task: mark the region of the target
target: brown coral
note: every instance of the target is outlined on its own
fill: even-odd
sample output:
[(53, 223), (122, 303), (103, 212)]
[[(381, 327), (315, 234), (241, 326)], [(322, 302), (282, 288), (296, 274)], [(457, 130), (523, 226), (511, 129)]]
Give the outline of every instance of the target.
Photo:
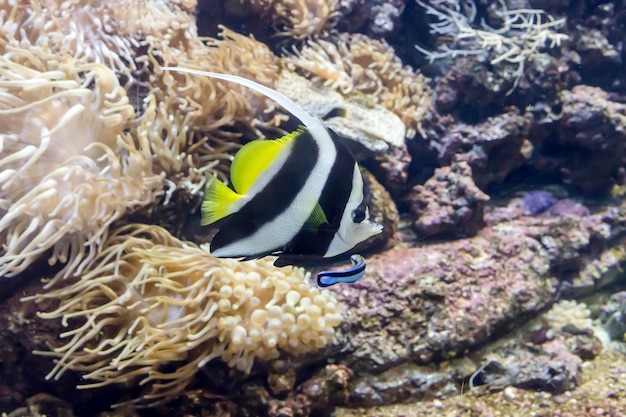
[[(58, 378), (69, 369), (86, 371), (85, 379), (94, 380), (85, 387), (95, 387), (115, 383), (127, 383), (137, 378), (149, 388), (139, 402), (151, 402), (174, 398), (188, 385), (199, 368), (215, 358), (220, 358), (230, 366), (248, 372), (256, 359), (269, 360), (277, 358), (281, 351), (298, 354), (322, 348), (334, 341), (334, 329), (341, 321), (332, 294), (320, 291), (309, 283), (302, 269), (290, 268), (277, 269), (267, 260), (242, 262), (218, 259), (192, 244), (180, 241), (158, 226), (127, 225), (112, 233), (103, 250), (90, 263), (78, 281), (33, 298), (60, 300), (60, 306), (54, 311), (41, 314), (45, 319), (61, 318), (64, 325), (72, 327), (60, 337), (70, 339), (66, 344), (43, 354), (59, 358), (49, 377)], [(163, 370), (162, 365), (175, 362), (179, 364), (175, 371)]]
[(284, 57), (284, 61), (288, 67), (294, 69), (298, 68), (311, 74), (315, 81), (331, 86), (347, 95), (355, 90), (368, 95), (401, 118), (407, 127), (407, 136), (412, 137), (420, 128), (420, 122), (431, 106), (431, 95), (427, 79), (402, 63), (393, 50), (386, 42), (372, 39), (360, 34), (342, 34), (336, 44), (324, 40), (310, 41), (293, 56)]

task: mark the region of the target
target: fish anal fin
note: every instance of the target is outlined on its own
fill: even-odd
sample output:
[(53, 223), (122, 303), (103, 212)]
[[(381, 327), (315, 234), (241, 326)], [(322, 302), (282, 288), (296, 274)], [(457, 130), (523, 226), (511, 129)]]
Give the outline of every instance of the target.
[(231, 166), (231, 180), (237, 193), (242, 194), (247, 194), (250, 189), (258, 179), (272, 164), (285, 147), (290, 146), (297, 137), (303, 131), (299, 129), (280, 138), (269, 140), (260, 139), (248, 143), (241, 148), (236, 154)]
[(305, 223), (305, 228), (317, 230), (321, 225), (329, 223), (325, 213), (322, 208), (318, 202), (313, 210), (311, 214)]
[(201, 225), (206, 226), (224, 218), (236, 211), (235, 203), (240, 200), (243, 196), (238, 194), (216, 178), (212, 177), (207, 183), (201, 208)]

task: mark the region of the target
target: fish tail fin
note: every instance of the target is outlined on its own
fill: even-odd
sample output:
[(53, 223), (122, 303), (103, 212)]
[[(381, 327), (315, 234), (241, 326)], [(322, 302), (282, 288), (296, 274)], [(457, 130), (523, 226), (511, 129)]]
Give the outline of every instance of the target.
[(207, 183), (201, 207), (201, 226), (209, 225), (228, 216), (236, 211), (235, 203), (240, 200), (243, 196), (238, 194), (215, 177), (212, 177)]

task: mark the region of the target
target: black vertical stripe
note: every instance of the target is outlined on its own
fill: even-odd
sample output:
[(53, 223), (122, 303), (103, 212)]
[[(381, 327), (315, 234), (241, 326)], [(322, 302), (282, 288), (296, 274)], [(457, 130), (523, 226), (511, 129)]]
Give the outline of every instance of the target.
[[(260, 227), (280, 216), (293, 202), (298, 193), (302, 190), (314, 167), (319, 157), (319, 146), (308, 130), (304, 129), (300, 135), (296, 138), (291, 152), (284, 164), (263, 189), (237, 212), (227, 218), (211, 242), (211, 250), (217, 250), (238, 241), (249, 237), (258, 231)], [(277, 247), (270, 250), (263, 250), (253, 254), (249, 253), (240, 254), (241, 257), (252, 256), (261, 256), (283, 248)], [(283, 246), (289, 243), (284, 241)]]
[(341, 138), (336, 137), (334, 132), (330, 131), (337, 152), (337, 156), (323, 190), (319, 202), (330, 224), (321, 225), (318, 230), (301, 230), (285, 249), (285, 254), (321, 256), (325, 254), (338, 229), (350, 195), (352, 190), (353, 173), (356, 160)]

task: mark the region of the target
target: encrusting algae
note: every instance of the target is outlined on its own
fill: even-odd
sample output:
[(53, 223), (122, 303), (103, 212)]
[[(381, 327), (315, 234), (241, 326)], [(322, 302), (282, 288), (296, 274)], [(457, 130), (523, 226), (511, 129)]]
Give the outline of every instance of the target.
[[(147, 388), (136, 402), (143, 406), (174, 398), (189, 384), (200, 368), (213, 359), (219, 358), (232, 367), (248, 373), (256, 360), (266, 361), (278, 358), (281, 351), (297, 355), (323, 348), (333, 342), (335, 335), (334, 329), (341, 321), (334, 297), (310, 284), (302, 268), (274, 268), (271, 261), (260, 260), (244, 262), (214, 258), (199, 246), (173, 238), (163, 227), (132, 224), (117, 229), (111, 233), (102, 250), (89, 264), (80, 279), (31, 298), (36, 300), (53, 299), (61, 302), (56, 310), (39, 314), (45, 319), (62, 319), (63, 325), (71, 328), (60, 337), (69, 340), (66, 344), (41, 354), (57, 358), (56, 365), (47, 378), (60, 378), (68, 369), (86, 372), (83, 379), (92, 380), (81, 387), (97, 387), (115, 383), (131, 383), (136, 379)], [(177, 364), (176, 370), (165, 370), (166, 364)]]

